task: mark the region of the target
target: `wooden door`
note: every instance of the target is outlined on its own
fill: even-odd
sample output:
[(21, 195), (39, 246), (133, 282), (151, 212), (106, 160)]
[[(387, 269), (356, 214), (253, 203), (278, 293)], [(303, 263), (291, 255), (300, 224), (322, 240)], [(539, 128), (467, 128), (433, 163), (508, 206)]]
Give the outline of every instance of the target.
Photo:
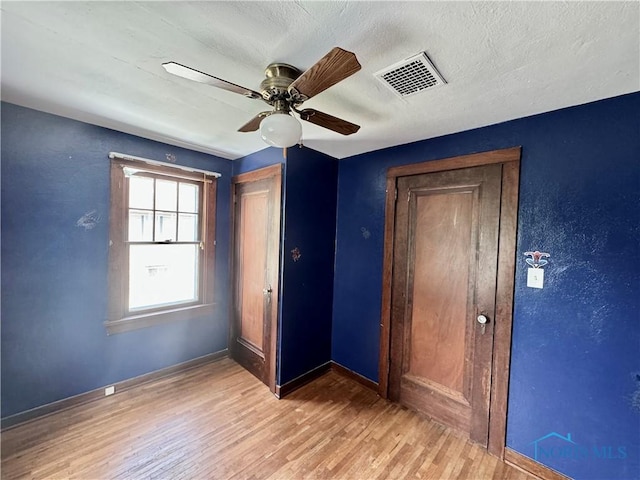
[[(498, 260), (502, 165), (495, 164), (470, 168), (401, 177), (397, 180), (395, 243), (393, 254), (393, 271), (389, 394), (391, 398), (467, 433), (472, 440), (486, 446), (488, 441), (492, 359)], [(477, 320), (481, 314), (489, 321), (483, 324)]]
[(230, 331), (229, 349), (231, 357), (275, 391), (278, 287), (280, 227), (281, 165), (277, 165), (233, 177), (233, 257), (232, 261), (233, 283), (233, 313)]

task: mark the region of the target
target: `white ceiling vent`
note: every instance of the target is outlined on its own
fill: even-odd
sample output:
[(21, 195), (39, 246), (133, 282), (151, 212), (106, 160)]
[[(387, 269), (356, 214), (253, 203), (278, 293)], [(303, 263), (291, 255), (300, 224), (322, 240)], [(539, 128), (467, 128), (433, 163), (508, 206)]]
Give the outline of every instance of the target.
[(381, 70), (373, 75), (400, 97), (407, 97), (425, 90), (431, 88), (446, 84), (446, 82), (430, 61), (425, 52), (423, 52)]

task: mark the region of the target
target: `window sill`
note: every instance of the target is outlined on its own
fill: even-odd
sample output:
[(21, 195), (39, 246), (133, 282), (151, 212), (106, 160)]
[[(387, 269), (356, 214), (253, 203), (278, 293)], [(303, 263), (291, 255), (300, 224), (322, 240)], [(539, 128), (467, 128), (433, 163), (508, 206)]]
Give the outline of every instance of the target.
[(125, 317), (121, 319), (104, 321), (104, 325), (109, 335), (135, 330), (152, 326), (176, 321), (192, 319), (214, 314), (214, 303), (206, 304), (185, 307), (168, 310)]

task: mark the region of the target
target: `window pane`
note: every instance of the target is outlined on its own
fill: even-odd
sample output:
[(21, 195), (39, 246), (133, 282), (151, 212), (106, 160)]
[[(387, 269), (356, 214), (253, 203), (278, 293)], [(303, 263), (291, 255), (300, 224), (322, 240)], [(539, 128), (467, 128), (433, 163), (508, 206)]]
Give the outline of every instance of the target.
[(153, 209), (153, 187), (154, 179), (146, 177), (131, 176), (129, 179), (129, 208)]
[(176, 304), (193, 302), (198, 300), (198, 245), (178, 245), (165, 244), (161, 245), (130, 245), (129, 295), (129, 310), (138, 310)]
[(153, 221), (152, 212), (148, 211), (129, 210), (129, 217), (128, 240), (131, 241), (153, 241)]
[(187, 214), (179, 213), (178, 234), (178, 240), (182, 242), (189, 241), (198, 241), (198, 218), (197, 214)]
[(166, 241), (176, 241), (176, 220), (177, 216), (176, 213), (170, 212), (156, 212), (155, 217), (155, 241), (159, 242)]
[(189, 212), (198, 213), (198, 186), (196, 185), (184, 183), (179, 183), (179, 211), (184, 212)]
[(156, 204), (155, 206), (156, 210), (162, 210), (177, 211), (177, 182), (173, 181), (161, 180), (157, 179), (156, 182)]

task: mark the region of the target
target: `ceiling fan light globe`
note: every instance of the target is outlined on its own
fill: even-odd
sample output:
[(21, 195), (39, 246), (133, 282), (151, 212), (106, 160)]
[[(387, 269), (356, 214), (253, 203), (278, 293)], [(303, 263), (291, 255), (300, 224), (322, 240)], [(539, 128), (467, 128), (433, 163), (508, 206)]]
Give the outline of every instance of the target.
[(298, 120), (288, 113), (283, 112), (281, 113), (274, 113), (263, 119), (260, 125), (260, 131), (262, 139), (268, 144), (280, 148), (287, 148), (299, 143), (302, 132), (302, 126)]

